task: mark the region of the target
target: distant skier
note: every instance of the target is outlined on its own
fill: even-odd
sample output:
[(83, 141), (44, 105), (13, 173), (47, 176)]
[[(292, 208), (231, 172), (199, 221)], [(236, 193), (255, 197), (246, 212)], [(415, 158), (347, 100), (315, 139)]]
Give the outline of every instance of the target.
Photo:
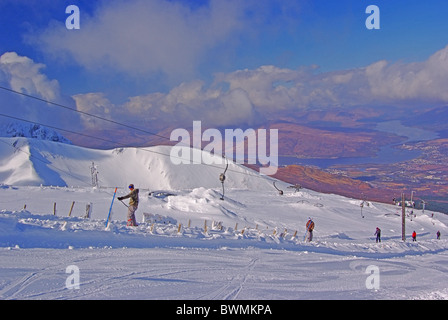
[(138, 207), (139, 199), (139, 189), (135, 189), (133, 184), (129, 185), (130, 192), (128, 195), (121, 197), (116, 198), (121, 201), (125, 199), (130, 198), (129, 203), (127, 217), (127, 226), (139, 226), (136, 222), (135, 215), (135, 213)]
[(376, 229), (376, 231), (374, 235), (376, 235), (376, 243), (381, 242), (381, 230), (378, 226)]
[(313, 232), (315, 225), (315, 224), (310, 217), (308, 221), (306, 224), (306, 228), (308, 237), (308, 241), (311, 242), (313, 238)]
[(416, 241), (416, 237), (417, 235), (415, 231), (413, 231), (412, 236), (413, 242)]
[(439, 232), (441, 231), (437, 231), (436, 235), (438, 240), (440, 240), (441, 233)]

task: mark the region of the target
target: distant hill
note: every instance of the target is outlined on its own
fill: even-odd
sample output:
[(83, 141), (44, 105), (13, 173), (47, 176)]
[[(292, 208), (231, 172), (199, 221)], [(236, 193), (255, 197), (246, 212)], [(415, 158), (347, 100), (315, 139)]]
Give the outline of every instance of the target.
[[(91, 171), (92, 161), (97, 166), (99, 185), (105, 187), (126, 186), (131, 182), (140, 188), (177, 190), (182, 189), (191, 189), (200, 187), (209, 188), (221, 188), (219, 177), (226, 167), (225, 163), (208, 165), (202, 164), (174, 164), (170, 157), (171, 146), (161, 146), (142, 148), (119, 148), (107, 150), (90, 149), (61, 143), (27, 138), (18, 137), (14, 138), (0, 138), (0, 163), (0, 182), (9, 185), (22, 185), (37, 186), (41, 185), (66, 186), (90, 186), (92, 181)], [(230, 163), (226, 174), (225, 187), (230, 188), (262, 190), (272, 190), (272, 185), (269, 179), (241, 165)], [(212, 163), (212, 155), (206, 152), (200, 151), (203, 162)]]
[(68, 144), (72, 144), (72, 142), (54, 130), (37, 124), (26, 123), (16, 122), (12, 122), (6, 125), (0, 126), (0, 137), (20, 137), (51, 141), (63, 143)]

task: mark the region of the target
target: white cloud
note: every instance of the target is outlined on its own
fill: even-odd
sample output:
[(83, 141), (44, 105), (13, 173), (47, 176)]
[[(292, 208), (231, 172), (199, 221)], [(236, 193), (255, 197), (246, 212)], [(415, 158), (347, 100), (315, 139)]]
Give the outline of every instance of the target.
[(86, 94), (82, 94), (74, 95), (73, 98), (75, 101), (77, 110), (85, 114), (81, 114), (81, 119), (83, 123), (86, 128), (93, 128), (98, 127), (104, 128), (109, 125), (109, 123), (88, 115), (86, 114), (96, 115), (107, 120), (111, 120), (116, 117), (116, 106), (109, 101), (106, 96), (102, 93), (90, 93)]
[(316, 73), (316, 68), (294, 70), (269, 66), (265, 66), (252, 70), (247, 69), (216, 75), (215, 80), (209, 87), (203, 81), (197, 80), (183, 83), (173, 88), (167, 93), (152, 93), (145, 95), (130, 97), (126, 103), (115, 106), (102, 94), (79, 95), (75, 96), (79, 109), (102, 113), (106, 117), (117, 117), (121, 120), (129, 119), (151, 127), (162, 128), (169, 126), (185, 127), (190, 126), (194, 120), (202, 120), (204, 127), (241, 126), (249, 126), (261, 124), (266, 117), (274, 118), (280, 111), (313, 108), (327, 109), (335, 107), (349, 108), (359, 106), (371, 106), (388, 104), (398, 106), (414, 106), (425, 102), (435, 104), (448, 104), (448, 94), (446, 88), (448, 84), (448, 47), (437, 52), (424, 62), (403, 64), (399, 63), (391, 64), (385, 61), (380, 61), (363, 68), (323, 73)]
[[(391, 63), (387, 61), (379, 61), (362, 68), (322, 73), (314, 66), (289, 69), (268, 65), (216, 74), (211, 84), (207, 85), (198, 75), (201, 63), (215, 59), (220, 48), (225, 48), (252, 35), (256, 38), (264, 35), (269, 28), (269, 32), (294, 31), (300, 17), (300, 5), (297, 1), (213, 0), (193, 8), (182, 1), (150, 0), (102, 0), (91, 16), (81, 7), (81, 30), (67, 30), (63, 21), (53, 22), (48, 28), (28, 37), (45, 52), (60, 59), (65, 57), (73, 60), (88, 70), (96, 73), (106, 69), (114, 75), (121, 74), (136, 81), (153, 76), (162, 79), (166, 76), (175, 80), (176, 85), (167, 92), (151, 92), (131, 97), (123, 104), (109, 100), (107, 93), (99, 92), (73, 95), (78, 110), (126, 123), (140, 123), (146, 127), (189, 126), (193, 120), (203, 120), (206, 126), (242, 126), (261, 123), (266, 116), (275, 117), (280, 111), (304, 108), (322, 108), (366, 106), (390, 104), (403, 106), (423, 103), (448, 104), (448, 47), (436, 52), (424, 62), (412, 63)], [(61, 98), (57, 81), (47, 79), (42, 72), (43, 66), (25, 57), (16, 57), (20, 62), (10, 71), (4, 66), (0, 78), (7, 79), (10, 85), (52, 100)], [(87, 127), (102, 125), (96, 120), (82, 115), (82, 120)], [(280, 12), (272, 14), (273, 3)]]
[(232, 90), (238, 88), (246, 91), (251, 101), (256, 109), (268, 112), (275, 112), (282, 109), (347, 107), (377, 104), (391, 104), (398, 105), (417, 104), (422, 102), (443, 104), (448, 103), (448, 92), (446, 88), (448, 84), (448, 46), (434, 54), (427, 61), (416, 63), (389, 63), (385, 61), (379, 61), (364, 68), (353, 69), (323, 73), (317, 73), (312, 68), (295, 70), (277, 68), (273, 66), (264, 66), (254, 70), (241, 70), (226, 74), (222, 74), (217, 77), (218, 81), (227, 82)]
[[(215, 127), (252, 124), (256, 118), (256, 113), (253, 105), (245, 90), (238, 88), (227, 91), (205, 88), (202, 81), (193, 81), (188, 83), (183, 83), (166, 94), (154, 93), (129, 98), (127, 102), (121, 105), (115, 105), (102, 93), (79, 94), (74, 96), (78, 110), (101, 116), (108, 119), (114, 119), (120, 122), (132, 123), (151, 128), (163, 129), (167, 127), (190, 127), (194, 120), (201, 120), (205, 126)], [(99, 121), (87, 116), (82, 116), (85, 126), (91, 127), (97, 125), (102, 125)]]
[(229, 84), (231, 90), (240, 89), (245, 91), (253, 104), (262, 110), (275, 108), (278, 110), (291, 107), (296, 103), (291, 95), (291, 91), (282, 85), (276, 85), (276, 83), (293, 83), (299, 81), (303, 76), (303, 72), (294, 70), (278, 68), (274, 66), (262, 66), (255, 70), (240, 70), (227, 74), (221, 74), (217, 76), (216, 83), (225, 82)]
[[(74, 107), (74, 101), (69, 97), (61, 95), (59, 84), (57, 80), (48, 78), (43, 72), (45, 65), (38, 63), (27, 57), (18, 55), (16, 52), (7, 52), (0, 56), (0, 84), (4, 87), (9, 88), (15, 91), (53, 102), (62, 104), (70, 107)], [(6, 115), (45, 124), (64, 128), (67, 123), (73, 124), (77, 123), (78, 116), (72, 112), (57, 107), (47, 103), (2, 90), (0, 98), (2, 112)], [(3, 124), (13, 121), (10, 118), (2, 117), (0, 120)]]
[(49, 80), (40, 70), (46, 67), (42, 64), (36, 63), (28, 57), (20, 56), (14, 52), (5, 52), (0, 58), (0, 70), (3, 74), (3, 81), (9, 84), (10, 88), (13, 90), (25, 93), (31, 95), (36, 95), (41, 98), (54, 101), (59, 97), (59, 84), (57, 80)]
[[(404, 106), (414, 106), (423, 104), (439, 106), (448, 103), (448, 46), (435, 53), (425, 61), (416, 63), (390, 63), (386, 61), (379, 61), (363, 68), (321, 73), (317, 73), (315, 67), (294, 70), (272, 66), (263, 66), (256, 69), (247, 69), (218, 74), (210, 86), (199, 79), (181, 83), (166, 93), (156, 92), (130, 97), (123, 103), (112, 102), (106, 94), (100, 92), (75, 95), (71, 98), (62, 98), (57, 80), (50, 80), (43, 72), (44, 66), (26, 57), (22, 57), (14, 53), (5, 53), (0, 58), (0, 82), (16, 90), (54, 101), (64, 100), (66, 105), (75, 105), (78, 110), (119, 122), (130, 124), (152, 131), (161, 130), (167, 127), (188, 127), (195, 120), (203, 120), (203, 127), (214, 127), (255, 126), (262, 123), (265, 118), (275, 118), (278, 113), (284, 110), (295, 110), (301, 108), (324, 108), (385, 105)], [(14, 115), (25, 115), (35, 121), (40, 119), (51, 120), (58, 124), (63, 120), (75, 126), (80, 119), (85, 127), (102, 126), (107, 124), (87, 116), (69, 113), (41, 102), (32, 101), (15, 95), (2, 92), (2, 97), (8, 97), (1, 102)]]
[(377, 99), (389, 103), (407, 103), (411, 102), (440, 103), (448, 103), (448, 93), (446, 90), (448, 83), (448, 46), (432, 55), (426, 62), (403, 64), (398, 63), (394, 64), (390, 64), (386, 61), (380, 61), (365, 68), (365, 74), (371, 89), (370, 93), (373, 99)]
[(113, 1), (103, 1), (92, 16), (84, 13), (81, 5), (81, 30), (67, 30), (62, 22), (55, 22), (50, 27), (38, 34), (32, 35), (29, 39), (47, 53), (59, 57), (68, 57), (88, 69), (96, 71), (106, 67), (117, 71), (139, 76), (151, 73), (161, 73), (170, 77), (179, 77), (186, 78), (192, 75), (208, 50), (228, 39), (235, 32), (242, 29), (243, 23), (241, 6), (243, 1), (210, 1), (210, 5), (192, 9), (186, 3), (173, 1), (153, 0), (134, 0), (130, 1), (117, 0)]
[(180, 0), (100, 0), (95, 3), (95, 11), (91, 12), (79, 4), (81, 25), (79, 30), (67, 30), (63, 20), (53, 21), (45, 29), (27, 33), (25, 38), (31, 44), (49, 56), (64, 63), (69, 60), (91, 72), (111, 72), (124, 75), (132, 79), (156, 79), (170, 86), (196, 78), (205, 70), (221, 70), (232, 65), (242, 46), (249, 47), (254, 44), (258, 46), (263, 37), (293, 32), (300, 22), (300, 4), (295, 0), (224, 0), (209, 0), (198, 3)]

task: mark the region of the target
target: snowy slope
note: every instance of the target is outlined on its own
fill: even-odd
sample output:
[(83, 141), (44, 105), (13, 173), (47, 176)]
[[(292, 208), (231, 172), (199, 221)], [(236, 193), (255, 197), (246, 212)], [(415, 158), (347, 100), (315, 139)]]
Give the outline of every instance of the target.
[[(210, 188), (220, 186), (219, 176), (225, 169), (225, 164), (214, 164), (209, 166), (198, 164), (173, 164), (170, 158), (170, 146), (162, 146), (143, 148), (119, 148), (111, 150), (98, 150), (34, 139), (18, 138), (0, 138), (0, 179), (4, 184), (17, 185), (90, 186), (92, 181), (90, 168), (93, 162), (97, 167), (100, 186), (114, 186), (123, 187), (131, 183), (143, 189), (189, 189), (200, 187)], [(230, 162), (225, 186), (232, 188), (252, 188), (264, 190), (272, 187), (267, 179), (260, 178), (255, 172)], [(214, 157), (208, 153), (202, 152), (202, 158)]]
[[(299, 193), (287, 192), (283, 197), (272, 191), (228, 190), (226, 201), (219, 200), (219, 189), (196, 188), (190, 191), (177, 191), (176, 195), (161, 199), (142, 193), (137, 219), (140, 224), (137, 228), (125, 227), (126, 208), (116, 200), (110, 228), (105, 229), (105, 221), (112, 196), (110, 189), (38, 187), (16, 187), (3, 185), (0, 190), (0, 282), (0, 299), (261, 299), (448, 299), (448, 293), (448, 243), (446, 239), (448, 219), (444, 214), (416, 211), (417, 217), (407, 217), (407, 242), (401, 242), (401, 220), (394, 206), (373, 203), (364, 209), (364, 218), (360, 216), (359, 201), (332, 195), (322, 195), (306, 190)], [(65, 286), (67, 266), (76, 265), (80, 270), (80, 290), (68, 290)], [(381, 278), (380, 290), (366, 289), (367, 266), (379, 267)], [(310, 215), (316, 223), (315, 238), (311, 243), (303, 241), (305, 223)], [(373, 234), (376, 226), (380, 226), (383, 232), (382, 244), (375, 243)], [(86, 203), (94, 203), (91, 219), (83, 218)], [(157, 222), (144, 221), (144, 212), (160, 216)], [(415, 229), (419, 240), (413, 244), (409, 235)], [(441, 230), (442, 240), (436, 240), (434, 233)], [(53, 202), (57, 202), (57, 213), (53, 216)], [(222, 228), (213, 227), (213, 222), (222, 222)], [(73, 200), (75, 204), (70, 218), (68, 214)]]
[[(195, 165), (173, 166), (168, 157), (158, 153), (169, 154), (169, 147), (150, 148), (155, 153), (131, 148), (105, 151), (86, 149), (49, 142), (14, 138), (0, 144), (0, 278), (0, 299), (298, 299), (448, 299), (448, 273), (448, 216), (440, 213), (407, 209), (406, 226), (407, 242), (401, 241), (401, 208), (391, 205), (370, 202), (361, 209), (359, 200), (303, 189), (297, 192), (279, 181), (277, 185), (286, 192), (281, 197), (268, 180), (236, 165), (231, 165), (227, 173), (225, 200), (221, 200), (221, 187), (218, 177), (225, 165), (217, 168)], [(119, 195), (124, 195), (130, 181), (141, 188), (139, 208), (137, 214), (138, 227), (126, 227), (126, 207), (115, 199), (111, 225), (105, 229), (105, 221), (111, 203), (114, 186), (120, 186)], [(66, 268), (73, 265), (80, 268), (80, 290), (66, 289)], [(373, 290), (366, 287), (367, 267), (374, 265), (379, 268), (381, 279), (380, 288)], [(91, 161), (98, 165), (101, 188), (89, 187)], [(316, 223), (313, 242), (304, 242), (305, 224), (310, 216)], [(377, 226), (382, 229), (382, 242), (377, 244), (373, 234)], [(173, 195), (163, 197), (149, 192), (155, 189), (164, 189)], [(87, 203), (93, 205), (92, 217), (84, 218)], [(418, 241), (413, 243), (409, 235), (415, 230), (418, 234)], [(435, 234), (439, 229), (443, 239), (435, 240)], [(44, 186), (48, 184), (61, 182), (60, 187)], [(151, 220), (145, 220), (145, 213), (152, 214)], [(10, 147), (14, 143), (21, 151)]]

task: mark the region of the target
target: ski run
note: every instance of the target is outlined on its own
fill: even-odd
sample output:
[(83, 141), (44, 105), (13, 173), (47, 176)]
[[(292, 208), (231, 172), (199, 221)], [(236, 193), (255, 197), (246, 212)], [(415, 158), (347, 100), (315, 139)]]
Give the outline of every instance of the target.
[[(361, 212), (361, 200), (304, 189), (296, 190), (281, 182), (259, 176), (247, 168), (231, 163), (226, 173), (224, 201), (219, 176), (227, 166), (173, 165), (168, 158), (170, 147), (155, 147), (142, 149), (124, 148), (109, 150), (93, 150), (59, 143), (22, 138), (0, 138), (0, 234), (0, 299), (139, 299), (162, 300), (284, 300), (307, 299), (448, 299), (448, 216), (442, 213), (406, 208), (406, 241), (401, 240), (401, 208), (390, 204), (365, 202)], [(140, 200), (136, 216), (138, 227), (126, 226), (127, 209), (113, 194), (117, 186), (117, 197), (127, 195), (130, 182), (140, 189)], [(98, 169), (99, 186), (91, 187), (91, 173), (92, 161)], [(306, 241), (306, 225), (310, 217), (314, 223), (313, 241)], [(381, 228), (381, 242), (376, 242), (375, 230)], [(412, 241), (413, 230), (417, 233), (417, 241)], [(436, 239), (437, 231), (441, 232), (441, 239)], [(109, 224), (105, 227), (111, 207)], [(285, 191), (281, 196), (276, 188)]]

